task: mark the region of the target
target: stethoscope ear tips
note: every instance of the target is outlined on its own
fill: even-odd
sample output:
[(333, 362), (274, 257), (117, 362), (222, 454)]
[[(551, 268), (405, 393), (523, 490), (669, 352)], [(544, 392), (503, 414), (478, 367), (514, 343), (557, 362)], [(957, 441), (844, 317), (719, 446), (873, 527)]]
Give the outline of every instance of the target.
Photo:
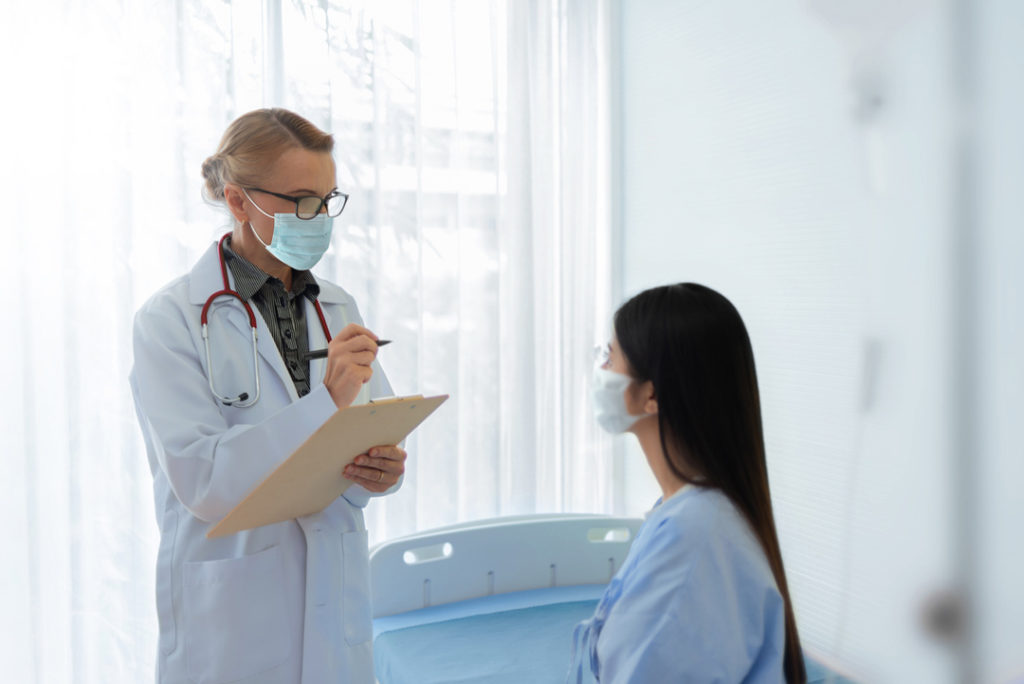
[(230, 400), (222, 399), (222, 403), (226, 406), (231, 406), (236, 403), (246, 401), (249, 397), (248, 393), (244, 392), (235, 398)]

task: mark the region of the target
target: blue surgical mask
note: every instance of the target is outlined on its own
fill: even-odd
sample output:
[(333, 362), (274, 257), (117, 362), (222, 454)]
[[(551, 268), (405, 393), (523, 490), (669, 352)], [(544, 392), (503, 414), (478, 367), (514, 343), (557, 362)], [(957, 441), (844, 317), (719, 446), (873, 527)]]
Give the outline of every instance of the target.
[(274, 220), (274, 227), (272, 239), (269, 245), (262, 240), (250, 223), (250, 227), (259, 242), (278, 260), (296, 270), (302, 271), (311, 269), (322, 257), (329, 247), (332, 233), (333, 219), (324, 212), (311, 219), (301, 219), (292, 213), (278, 213), (271, 215), (260, 208), (243, 189), (247, 197), (260, 212)]

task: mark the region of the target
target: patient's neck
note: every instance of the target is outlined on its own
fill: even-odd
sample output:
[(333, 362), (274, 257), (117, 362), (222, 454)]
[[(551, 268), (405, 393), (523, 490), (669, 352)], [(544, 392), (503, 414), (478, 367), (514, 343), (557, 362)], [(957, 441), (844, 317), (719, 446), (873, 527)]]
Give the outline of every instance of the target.
[(640, 420), (629, 430), (636, 435), (651, 470), (662, 491), (662, 501), (666, 500), (685, 486), (687, 483), (676, 475), (669, 466), (661, 442), (657, 415), (651, 415)]

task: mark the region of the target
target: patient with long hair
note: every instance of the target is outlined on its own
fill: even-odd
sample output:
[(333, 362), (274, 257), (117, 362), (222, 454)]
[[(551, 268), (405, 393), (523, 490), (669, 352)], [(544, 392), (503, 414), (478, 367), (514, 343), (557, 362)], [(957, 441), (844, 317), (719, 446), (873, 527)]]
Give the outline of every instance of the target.
[(720, 293), (699, 284), (683, 283), (646, 290), (625, 303), (614, 316), (614, 336), (594, 375), (594, 401), (598, 422), (611, 433), (630, 432), (636, 436), (663, 494), (639, 531), (626, 560), (605, 591), (592, 618), (576, 626), (569, 681), (636, 682), (805, 682), (806, 676), (772, 510), (754, 358), (746, 328), (736, 308)]

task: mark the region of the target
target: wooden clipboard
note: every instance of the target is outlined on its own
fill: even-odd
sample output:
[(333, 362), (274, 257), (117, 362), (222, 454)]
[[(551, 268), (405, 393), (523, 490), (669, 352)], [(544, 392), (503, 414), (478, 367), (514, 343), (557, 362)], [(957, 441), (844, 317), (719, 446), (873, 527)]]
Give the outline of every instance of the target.
[(256, 527), (321, 512), (353, 483), (341, 474), (345, 466), (374, 446), (398, 444), (447, 399), (448, 394), (430, 397), (414, 396), (381, 400), (338, 410), (297, 449), (206, 534), (207, 538), (220, 537)]

